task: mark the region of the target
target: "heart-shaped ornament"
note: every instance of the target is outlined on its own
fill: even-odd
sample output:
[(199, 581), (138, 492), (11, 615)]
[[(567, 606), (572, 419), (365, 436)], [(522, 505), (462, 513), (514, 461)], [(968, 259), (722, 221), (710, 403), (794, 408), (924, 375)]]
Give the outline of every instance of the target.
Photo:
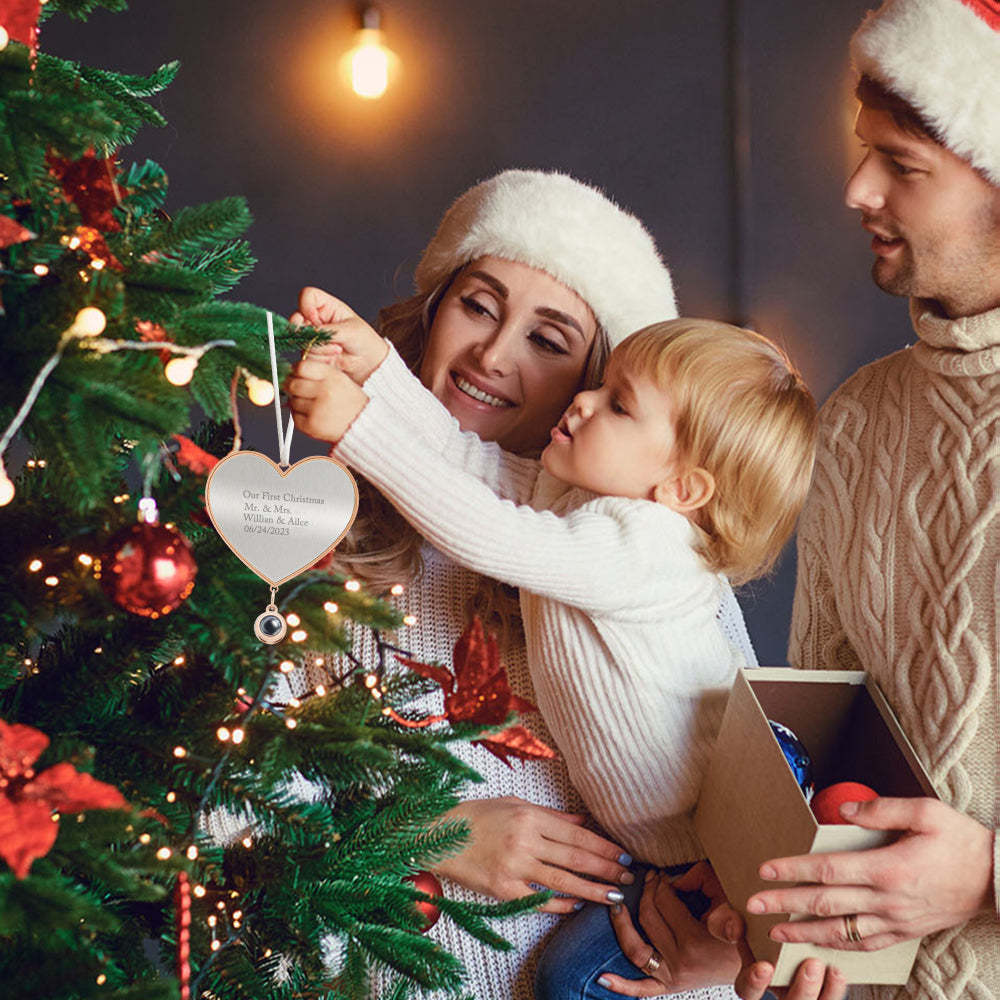
[(284, 471), (263, 453), (239, 450), (219, 461), (207, 479), (204, 502), (210, 519), (224, 541), (248, 567), (274, 587), (308, 569), (336, 546), (352, 525), (358, 508), (358, 489), (352, 474), (335, 459), (319, 456), (305, 458)]

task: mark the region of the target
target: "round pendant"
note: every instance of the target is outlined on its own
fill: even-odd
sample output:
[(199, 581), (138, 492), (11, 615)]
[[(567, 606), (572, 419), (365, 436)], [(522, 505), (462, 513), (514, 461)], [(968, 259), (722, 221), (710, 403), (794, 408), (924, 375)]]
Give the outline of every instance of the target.
[(284, 617), (278, 612), (276, 606), (271, 604), (256, 619), (254, 625), (254, 631), (257, 638), (262, 642), (269, 644), (275, 644), (283, 640), (287, 631), (287, 624)]

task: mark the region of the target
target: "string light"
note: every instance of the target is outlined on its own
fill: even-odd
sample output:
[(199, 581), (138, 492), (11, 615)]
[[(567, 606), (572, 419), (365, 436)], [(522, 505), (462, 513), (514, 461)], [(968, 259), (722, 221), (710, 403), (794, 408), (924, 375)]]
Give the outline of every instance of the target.
[(139, 840), (141, 844), (146, 845), (150, 843), (151, 839), (151, 835), (147, 833), (140, 834)]
[(296, 728), (297, 724), (297, 720), (293, 718), (286, 718), (285, 723), (287, 728), (291, 730)]
[(217, 951), (221, 948), (221, 942), (215, 938), (211, 943), (211, 948), (212, 952)]
[(321, 697), (325, 696), (327, 692), (325, 686), (321, 684), (317, 684), (315, 690), (316, 695)]
[(301, 624), (301, 620), (298, 615), (293, 612), (286, 615), (286, 621), (288, 625), (294, 628)]
[[(107, 322), (107, 318), (102, 310), (91, 305), (78, 311), (69, 332), (80, 337), (92, 337), (97, 336), (105, 330)], [(71, 240), (70, 247), (74, 246)]]
[(249, 849), (252, 845), (252, 840), (250, 836), (247, 836), (242, 839), (242, 843), (244, 847)]
[(360, 590), (361, 586), (360, 582), (352, 579), (345, 582), (344, 586), (346, 590), (352, 592), (356, 592)]
[(290, 637), (292, 642), (303, 642), (308, 638), (308, 634), (305, 630), (299, 629), (293, 632), (292, 632)]
[(328, 613), (334, 614), (339, 611), (339, 607), (336, 603), (331, 601), (326, 601), (323, 606)]
[(373, 674), (368, 674), (365, 678), (364, 682), (366, 687), (370, 689), (375, 687), (378, 681), (377, 675)]
[(103, 972), (96, 977), (96, 984), (100, 986), (104, 985), (107, 981), (107, 976)]
[(216, 734), (218, 739), (223, 742), (229, 741), (231, 737), (231, 733), (229, 729), (221, 725), (217, 730)]
[(173, 751), (173, 755), (178, 758), (183, 758), (187, 756), (187, 751), (185, 747), (179, 745), (174, 747)]
[(164, 369), (164, 374), (169, 383), (181, 387), (190, 383), (198, 363), (198, 359), (191, 357), (175, 357), (168, 361)]
[(179, 666), (185, 664), (185, 659), (184, 655), (179, 655), (173, 660), (173, 664)]
[(235, 744), (241, 744), (244, 740), (245, 736), (245, 732), (242, 728), (237, 728), (232, 731), (232, 742)]
[(292, 661), (284, 660), (279, 665), (279, 670), (283, 673), (289, 673), (294, 669), (295, 665)]
[(43, 566), (42, 560), (37, 559), (33, 559), (28, 565), (28, 570), (31, 572), (38, 572)]
[(193, 860), (197, 859), (198, 855), (198, 849), (196, 845), (192, 845), (187, 848), (186, 855), (189, 860)]
[(399, 596), (403, 594), (404, 588), (402, 584), (394, 584), (390, 589), (390, 593), (395, 596)]
[(209, 927), (214, 928), (217, 923), (217, 918), (215, 914), (210, 914), (207, 918), (207, 923)]
[(59, 581), (58, 577), (53, 575), (45, 578), (45, 584), (50, 587), (54, 587), (58, 585)]
[(93, 564), (94, 560), (90, 555), (85, 553), (80, 553), (77, 558), (80, 563), (85, 566), (89, 567)]
[(198, 898), (203, 898), (206, 894), (206, 890), (204, 886), (200, 884), (198, 884), (193, 887), (193, 894)]
[[(36, 276), (43, 277), (49, 274), (49, 267), (42, 263), (34, 265), (33, 272)], [(2, 31), (1, 27), (0, 31)]]
[(314, 661), (315, 666), (320, 667), (324, 666), (324, 658), (317, 656)]
[(165, 797), (167, 802), (171, 804), (175, 802), (177, 797), (175, 792), (171, 790), (167, 793)]
[(410, 614), (403, 616), (403, 624), (407, 626), (411, 626), (415, 625), (417, 621), (417, 616)]
[(156, 853), (156, 857), (160, 860), (166, 860), (170, 858), (172, 854), (171, 848), (164, 846), (159, 849)]

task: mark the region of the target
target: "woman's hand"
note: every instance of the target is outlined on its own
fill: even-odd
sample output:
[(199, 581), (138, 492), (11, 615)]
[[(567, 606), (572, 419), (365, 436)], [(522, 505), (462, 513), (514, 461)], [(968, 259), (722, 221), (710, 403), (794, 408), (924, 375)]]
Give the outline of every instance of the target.
[(329, 341), (310, 347), (302, 359), (334, 363), (358, 385), (362, 385), (388, 354), (388, 343), (344, 302), (318, 288), (306, 287), (300, 291), (297, 311), (289, 317), (289, 322), (295, 326), (307, 324), (330, 335)]
[(319, 440), (335, 443), (339, 441), (367, 403), (369, 398), (360, 387), (346, 374), (327, 362), (307, 358), (295, 366), (286, 384), (290, 407), (296, 428)]
[[(847, 982), (838, 969), (824, 965), (819, 959), (808, 959), (799, 966), (791, 984), (785, 988), (772, 988), (772, 992), (782, 1000), (842, 1000), (846, 996)], [(762, 1000), (769, 987), (774, 970), (770, 963), (760, 962), (746, 965), (735, 982), (735, 989), (741, 1000)]]
[(621, 847), (582, 827), (585, 817), (540, 806), (513, 797), (466, 801), (445, 814), (445, 819), (466, 821), (470, 829), (470, 838), (462, 852), (439, 863), (434, 871), (466, 887), (504, 901), (531, 894), (540, 886), (566, 895), (549, 900), (541, 909), (546, 912), (565, 913), (572, 911), (580, 899), (608, 904), (621, 900), (616, 884), (630, 884), (634, 877), (621, 861), (632, 863)]
[[(639, 908), (640, 925), (651, 943), (644, 941), (635, 928), (627, 907), (615, 906), (612, 910), (611, 921), (625, 956), (638, 968), (648, 973), (645, 979), (629, 979), (609, 973), (602, 975), (600, 982), (607, 990), (627, 996), (648, 997), (717, 985), (734, 983), (743, 963), (736, 942), (715, 938), (705, 923), (695, 919), (675, 893), (674, 886), (690, 890), (699, 889), (716, 904), (723, 902), (725, 897), (710, 866), (703, 861), (672, 883), (668, 876), (652, 871), (648, 873)], [(653, 970), (647, 968), (651, 958), (660, 964)]]

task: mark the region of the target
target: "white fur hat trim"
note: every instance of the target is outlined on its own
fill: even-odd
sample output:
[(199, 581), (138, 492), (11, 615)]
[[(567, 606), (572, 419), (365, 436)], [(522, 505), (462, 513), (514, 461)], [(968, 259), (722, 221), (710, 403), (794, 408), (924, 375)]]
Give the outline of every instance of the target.
[(417, 291), (429, 292), (448, 278), (456, 269), (482, 256), (494, 256), (541, 269), (578, 294), (589, 305), (614, 347), (632, 332), (653, 323), (678, 317), (670, 273), (661, 258), (652, 237), (635, 217), (618, 207), (600, 191), (559, 172), (507, 170), (469, 189), (450, 206), (415, 270)]
[(995, 0), (887, 0), (879, 10), (869, 13), (852, 39), (851, 50), (856, 67), (911, 103), (942, 136), (948, 148), (986, 174), (994, 185), (1000, 186), (1000, 4)]

